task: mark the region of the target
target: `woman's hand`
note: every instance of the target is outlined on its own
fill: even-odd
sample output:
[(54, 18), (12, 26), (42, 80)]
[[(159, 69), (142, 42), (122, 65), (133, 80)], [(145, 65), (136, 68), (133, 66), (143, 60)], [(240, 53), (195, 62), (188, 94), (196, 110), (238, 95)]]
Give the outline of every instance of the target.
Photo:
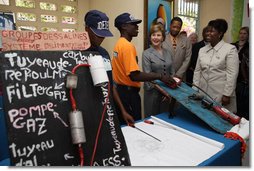
[(230, 104), (230, 97), (228, 96), (223, 95), (221, 101), (222, 105), (225, 106), (229, 104)]

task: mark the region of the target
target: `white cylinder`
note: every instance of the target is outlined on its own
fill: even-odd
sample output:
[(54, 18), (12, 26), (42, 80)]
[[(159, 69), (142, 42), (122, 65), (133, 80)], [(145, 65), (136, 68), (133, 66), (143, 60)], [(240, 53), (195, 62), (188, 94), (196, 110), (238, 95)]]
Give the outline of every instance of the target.
[(69, 118), (71, 131), (72, 139), (73, 144), (77, 144), (84, 143), (86, 142), (86, 138), (85, 133), (83, 119), (82, 112), (80, 111), (73, 111), (69, 113)]
[(90, 66), (90, 70), (94, 85), (95, 86), (99, 86), (109, 81), (106, 70), (105, 69), (104, 63), (103, 59), (101, 55), (97, 55), (90, 57), (88, 60), (88, 62)]

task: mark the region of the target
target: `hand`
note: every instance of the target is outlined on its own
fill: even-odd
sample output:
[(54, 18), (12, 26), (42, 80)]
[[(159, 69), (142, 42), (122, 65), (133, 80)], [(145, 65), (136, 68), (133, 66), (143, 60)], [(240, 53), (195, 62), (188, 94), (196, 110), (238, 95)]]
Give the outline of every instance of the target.
[(228, 96), (223, 95), (221, 101), (222, 105), (225, 106), (229, 104), (230, 104), (230, 97)]
[(171, 100), (171, 96), (163, 96), (161, 102), (163, 102), (167, 100), (168, 100), (170, 104)]
[(124, 111), (123, 113), (122, 111), (122, 116), (128, 126), (129, 122), (130, 124), (134, 124), (134, 119), (133, 118), (128, 112)]
[(179, 78), (181, 81), (182, 79), (183, 78), (177, 75), (174, 75), (174, 77)]
[(166, 84), (176, 84), (176, 82), (173, 78), (172, 76), (165, 75), (161, 75), (161, 79), (160, 80)]

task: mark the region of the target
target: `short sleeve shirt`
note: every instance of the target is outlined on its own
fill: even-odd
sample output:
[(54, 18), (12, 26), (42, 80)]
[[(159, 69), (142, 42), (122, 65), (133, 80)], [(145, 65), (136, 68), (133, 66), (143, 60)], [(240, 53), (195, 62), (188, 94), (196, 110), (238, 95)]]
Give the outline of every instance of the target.
[(112, 61), (113, 73), (113, 79), (115, 83), (122, 85), (137, 87), (138, 87), (142, 86), (140, 82), (132, 81), (129, 76), (131, 72), (138, 71), (140, 71), (139, 64), (138, 66), (138, 61), (137, 52), (135, 46), (126, 39), (122, 37), (121, 37), (116, 44), (114, 48)]

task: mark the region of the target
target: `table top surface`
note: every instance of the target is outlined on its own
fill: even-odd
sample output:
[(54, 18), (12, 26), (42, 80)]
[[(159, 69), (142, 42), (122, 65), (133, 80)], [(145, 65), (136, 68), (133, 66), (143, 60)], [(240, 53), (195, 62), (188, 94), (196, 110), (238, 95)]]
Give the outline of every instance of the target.
[(209, 159), (200, 164), (200, 166), (207, 165), (208, 165), (215, 160), (216, 160), (222, 156), (226, 153), (234, 148), (239, 149), (239, 153), (237, 154), (240, 162), (240, 142), (238, 141), (232, 140), (224, 137), (224, 135), (219, 133), (215, 131), (204, 122), (196, 116), (183, 107), (182, 106), (177, 109), (176, 113), (177, 113), (175, 117), (170, 119), (169, 117), (168, 119), (168, 113), (162, 113), (155, 116), (165, 121), (192, 132), (220, 142), (224, 144), (225, 145), (224, 149), (219, 152), (213, 156)]

